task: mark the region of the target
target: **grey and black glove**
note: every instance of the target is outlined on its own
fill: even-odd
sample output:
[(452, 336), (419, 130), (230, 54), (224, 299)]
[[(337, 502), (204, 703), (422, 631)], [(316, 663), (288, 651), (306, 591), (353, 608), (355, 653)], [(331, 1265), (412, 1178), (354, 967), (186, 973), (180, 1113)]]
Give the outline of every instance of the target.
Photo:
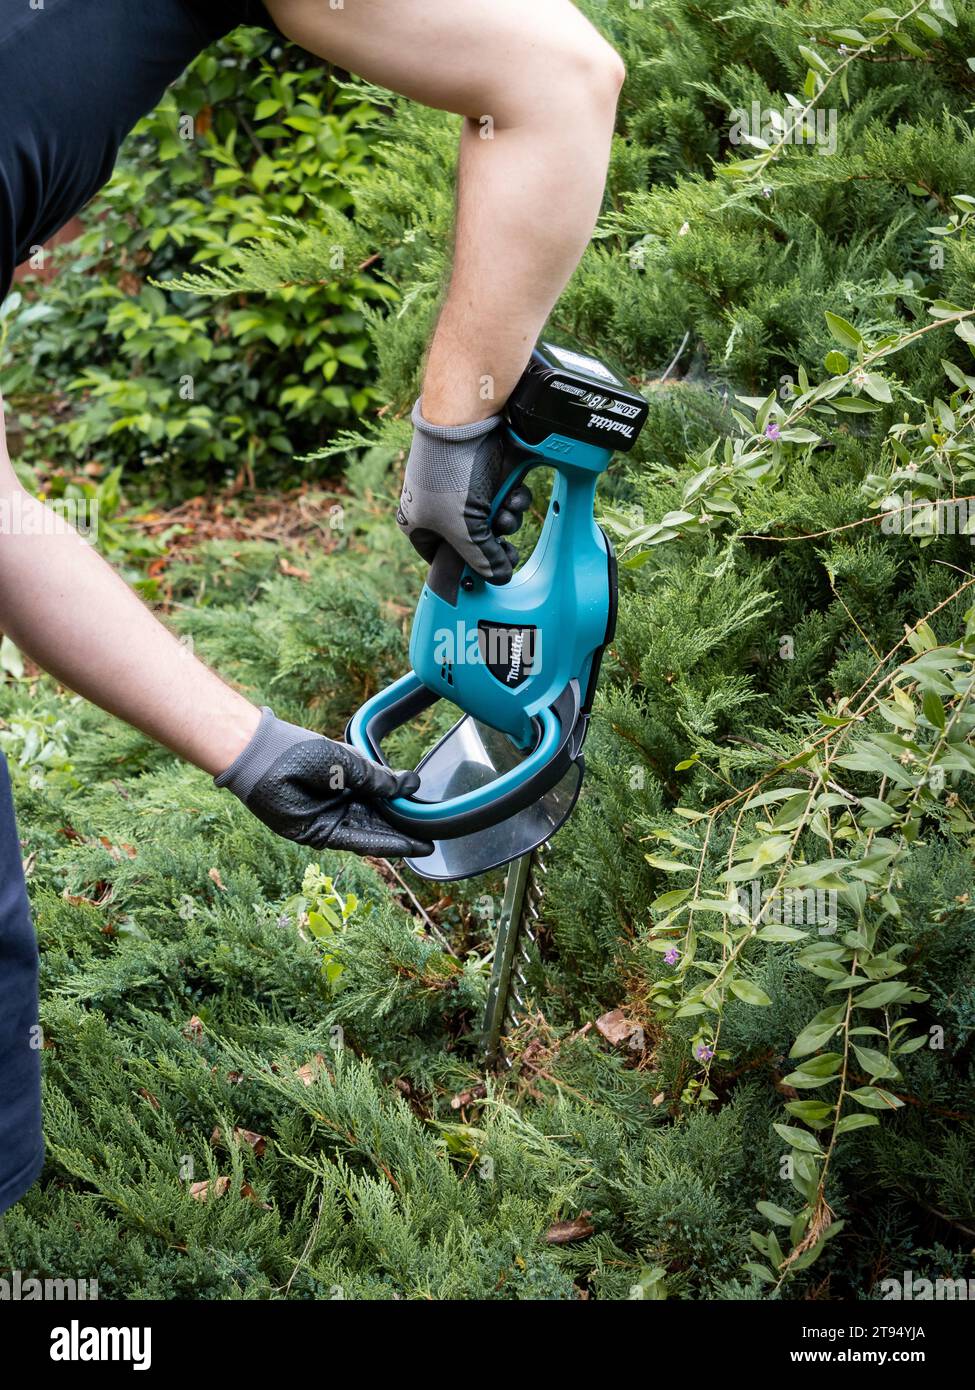
[(419, 400), (411, 413), (415, 431), (397, 517), (398, 524), (424, 560), (431, 564), (441, 543), (445, 540), (477, 574), (494, 584), (508, 583), (518, 562), (518, 553), (506, 537), (518, 530), (532, 499), (529, 489), (522, 484), (514, 488), (492, 522), (490, 508), (512, 466), (506, 450), (502, 415), (461, 426), (434, 426), (424, 419)]
[(318, 848), (345, 850), (361, 855), (421, 857), (432, 852), (433, 845), (399, 833), (381, 817), (381, 800), (411, 794), (420, 784), (415, 772), (395, 772), (363, 757), (348, 745), (277, 719), (266, 706), (254, 736), (234, 762), (214, 780), (218, 787), (230, 789), (258, 819), (284, 838)]

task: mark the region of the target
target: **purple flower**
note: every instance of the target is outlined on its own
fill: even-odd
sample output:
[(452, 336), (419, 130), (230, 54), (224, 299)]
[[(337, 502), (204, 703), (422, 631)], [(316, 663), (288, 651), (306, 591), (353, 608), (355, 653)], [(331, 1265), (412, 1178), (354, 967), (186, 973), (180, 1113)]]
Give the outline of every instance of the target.
[(772, 440), (777, 440), (780, 436), (780, 427), (776, 422), (770, 421), (766, 426), (765, 431), (765, 435)]
[(695, 1054), (698, 1059), (702, 1061), (711, 1060), (714, 1056), (714, 1050), (706, 1044), (698, 1044), (695, 1050)]
[(676, 965), (680, 958), (682, 952), (675, 946), (671, 946), (664, 955), (664, 961), (671, 966)]

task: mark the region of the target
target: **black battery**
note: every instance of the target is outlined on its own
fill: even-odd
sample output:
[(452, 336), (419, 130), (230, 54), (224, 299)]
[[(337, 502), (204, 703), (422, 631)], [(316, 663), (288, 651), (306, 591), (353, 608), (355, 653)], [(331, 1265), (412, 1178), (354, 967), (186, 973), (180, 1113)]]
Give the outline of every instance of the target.
[(554, 434), (624, 453), (633, 448), (648, 417), (648, 402), (623, 381), (602, 362), (589, 355), (543, 341), (535, 347), (529, 364), (507, 403), (506, 416), (515, 434), (527, 445), (538, 446)]

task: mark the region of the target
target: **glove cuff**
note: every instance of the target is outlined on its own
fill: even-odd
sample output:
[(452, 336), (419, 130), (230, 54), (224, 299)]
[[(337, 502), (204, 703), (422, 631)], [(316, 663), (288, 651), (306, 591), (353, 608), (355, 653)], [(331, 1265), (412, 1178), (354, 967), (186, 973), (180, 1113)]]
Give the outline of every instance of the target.
[(498, 427), (503, 421), (503, 414), (498, 414), (467, 424), (452, 426), (434, 425), (427, 421), (422, 413), (422, 396), (414, 404), (411, 419), (415, 428), (423, 434), (433, 439), (449, 443), (473, 441), (482, 438)]
[(264, 706), (261, 710), (261, 719), (252, 738), (232, 764), (213, 780), (217, 788), (227, 788), (245, 804), (255, 785), (276, 760), (297, 742), (316, 737), (307, 730), (277, 719), (270, 707)]
[(498, 415), (466, 425), (450, 426), (432, 425), (422, 417), (422, 396), (415, 404), (412, 415), (415, 431), (406, 474), (406, 489), (416, 495), (418, 491), (434, 494), (456, 492), (466, 496), (470, 490), (472, 475), (481, 443), (497, 430), (503, 417)]

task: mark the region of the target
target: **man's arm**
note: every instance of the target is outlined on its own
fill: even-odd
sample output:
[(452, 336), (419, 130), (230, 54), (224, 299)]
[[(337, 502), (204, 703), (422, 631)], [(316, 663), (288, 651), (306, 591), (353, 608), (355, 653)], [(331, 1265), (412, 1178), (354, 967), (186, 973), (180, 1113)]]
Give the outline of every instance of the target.
[(235, 761), (257, 729), (261, 711), (207, 668), (159, 621), (95, 550), (71, 526), (20, 487), (0, 438), (0, 629), (45, 670), (67, 686), (215, 776)]
[(569, 0), (348, 0), (336, 9), (326, 0), (265, 0), (280, 30), (307, 49), (410, 98), (463, 116), (452, 276), (429, 352), (422, 395), (412, 412), (415, 431), (397, 517), (401, 529), (428, 563), (444, 540), (478, 573), (497, 585), (510, 580), (518, 554), (504, 537), (516, 530), (532, 495), (519, 487), (492, 520), (491, 504), (508, 470), (500, 411), (527, 364), (533, 345), (590, 239), (602, 199), (618, 96), (625, 74), (620, 58)]
[(6, 451), (0, 401), (0, 630), (59, 681), (216, 777), (277, 833), (303, 844), (383, 856), (429, 854), (430, 846), (390, 829), (375, 803), (416, 790), (416, 774), (395, 772), (366, 760), (345, 745), (276, 719), (270, 710), (259, 710), (204, 665), (158, 620), (114, 571), (66, 522), (19, 486)]
[[(422, 400), (423, 417), (430, 425), (461, 426), (496, 415), (519, 378), (547, 318), (589, 241), (601, 205), (617, 101), (624, 76), (623, 62), (569, 0), (349, 0), (334, 10), (326, 0), (265, 0), (281, 31), (309, 50), (361, 76), (430, 106), (463, 115), (455, 250), (452, 277), (429, 354)], [(486, 398), (483, 382), (494, 383)]]

